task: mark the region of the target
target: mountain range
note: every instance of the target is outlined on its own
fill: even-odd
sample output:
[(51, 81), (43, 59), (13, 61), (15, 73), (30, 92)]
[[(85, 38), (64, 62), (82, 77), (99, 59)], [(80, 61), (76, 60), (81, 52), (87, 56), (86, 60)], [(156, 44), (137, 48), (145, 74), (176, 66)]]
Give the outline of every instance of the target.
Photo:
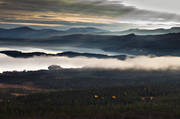
[(152, 30), (142, 29), (131, 29), (123, 31), (118, 31), (114, 32), (106, 30), (96, 28), (92, 27), (78, 28), (72, 28), (65, 30), (59, 30), (47, 29), (43, 29), (39, 30), (28, 27), (17, 27), (19, 28), (5, 29), (0, 28), (0, 38), (13, 38), (30, 39), (45, 39), (57, 36), (73, 35), (76, 34), (85, 34), (102, 35), (119, 35), (117, 36), (124, 35), (132, 34), (141, 35), (156, 35), (172, 33), (180, 33), (180, 27), (173, 27), (169, 29), (156, 29)]
[[(149, 54), (158, 55), (171, 55), (180, 56), (180, 33), (171, 33), (155, 35), (138, 35), (134, 34), (122, 35), (101, 35), (106, 32), (108, 32), (103, 30), (94, 28), (75, 28), (64, 31), (51, 30), (49, 29), (37, 30), (27, 27), (22, 27), (18, 28), (5, 30), (1, 29), (0, 32), (0, 46), (14, 46), (19, 47), (21, 46), (26, 47), (26, 46), (42, 48), (57, 49), (57, 50), (61, 49), (65, 47), (83, 48), (92, 49), (98, 49), (109, 52), (113, 52), (130, 54), (135, 55), (151, 55)], [(178, 32), (178, 26), (177, 28), (172, 28), (168, 30), (170, 31)], [(69, 34), (67, 35), (63, 34), (65, 33)], [(62, 35), (58, 35), (56, 34), (61, 34)], [(5, 38), (5, 34), (7, 35)], [(73, 51), (75, 50), (70, 50)]]
[(36, 30), (38, 29), (33, 29), (29, 27), (17, 27), (19, 28), (7, 29), (0, 29), (0, 38), (17, 38), (28, 39), (26, 38), (31, 39), (38, 39), (49, 38), (55, 36), (69, 35), (74, 34), (95, 34), (104, 32), (108, 32), (105, 30), (99, 29), (91, 27), (81, 28), (73, 28), (66, 30), (60, 30), (46, 29)]
[(23, 47), (27, 46), (31, 47), (35, 47), (59, 50), (65, 47), (69, 47), (67, 48), (73, 47), (78, 49), (81, 48), (94, 49), (98, 49), (109, 52), (124, 53), (134, 55), (151, 55), (149, 54), (156, 55), (167, 55), (180, 56), (180, 33), (168, 33), (170, 34), (156, 35), (138, 35), (132, 34), (121, 36), (115, 36), (99, 35), (79, 34), (70, 35), (64, 36), (58, 36), (50, 38), (44, 39), (36, 39), (32, 40), (26, 39), (13, 39), (9, 38), (9, 39), (4, 38), (0, 38), (0, 45), (7, 46), (14, 46), (18, 47), (23, 46)]
[[(97, 35), (83, 35), (81, 34), (64, 36), (56, 37), (43, 41), (47, 45), (51, 43), (51, 45), (58, 46), (67, 46), (83, 48), (100, 49), (105, 51), (109, 51), (121, 53), (127, 53), (135, 55), (141, 54), (146, 55), (152, 54), (159, 55), (166, 55), (166, 53), (171, 53), (171, 55), (179, 55), (180, 45), (180, 33), (168, 33), (170, 34), (156, 35), (138, 35), (132, 34), (121, 36), (117, 36)], [(38, 43), (42, 43), (42, 41), (37, 41), (35, 42)]]

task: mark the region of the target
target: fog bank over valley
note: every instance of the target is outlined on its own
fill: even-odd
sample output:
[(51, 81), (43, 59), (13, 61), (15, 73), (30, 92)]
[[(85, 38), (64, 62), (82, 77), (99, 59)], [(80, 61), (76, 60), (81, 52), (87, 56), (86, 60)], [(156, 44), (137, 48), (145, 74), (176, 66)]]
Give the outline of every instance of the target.
[(11, 71), (15, 70), (19, 71), (28, 70), (35, 70), (46, 69), (51, 65), (59, 65), (64, 68), (84, 68), (82, 67), (91, 68), (95, 68), (124, 69), (129, 69), (156, 70), (160, 70), (175, 69), (179, 69), (180, 67), (180, 57), (170, 56), (155, 57), (149, 56), (139, 56), (132, 58), (128, 58), (124, 60), (114, 59), (103, 59), (82, 57), (75, 57), (71, 58), (62, 56), (63, 57), (57, 56), (37, 56), (30, 58), (14, 58), (7, 56), (3, 54), (0, 54), (0, 72), (7, 71)]

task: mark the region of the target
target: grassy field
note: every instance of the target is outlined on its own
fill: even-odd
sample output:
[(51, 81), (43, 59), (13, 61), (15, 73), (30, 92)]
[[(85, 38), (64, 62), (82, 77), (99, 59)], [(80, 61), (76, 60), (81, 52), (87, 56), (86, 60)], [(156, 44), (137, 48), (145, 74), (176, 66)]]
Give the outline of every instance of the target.
[[(111, 88), (94, 89), (78, 90), (61, 90), (45, 92), (26, 92), (27, 96), (13, 96), (7, 95), (3, 100), (0, 105), (0, 117), (4, 119), (52, 119), (50, 118), (57, 119), (178, 119), (180, 116), (180, 90), (179, 86), (172, 86), (167, 89), (167, 85), (161, 86), (162, 87), (156, 86), (146, 85), (148, 86), (136, 86), (134, 87), (130, 86), (126, 86)], [(10, 93), (13, 90), (9, 90)]]
[(180, 71), (175, 70), (157, 71), (125, 70), (119, 71), (121, 70), (83, 69), (67, 69), (69, 70), (49, 71), (25, 72), (8, 72), (0, 75), (0, 119), (180, 119), (180, 79), (179, 81)]

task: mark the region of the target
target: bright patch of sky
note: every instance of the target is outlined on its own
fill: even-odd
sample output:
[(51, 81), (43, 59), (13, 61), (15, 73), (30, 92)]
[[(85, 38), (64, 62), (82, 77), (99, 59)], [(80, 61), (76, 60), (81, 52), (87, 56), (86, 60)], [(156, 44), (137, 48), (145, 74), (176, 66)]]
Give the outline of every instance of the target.
[[(166, 12), (171, 13), (180, 14), (180, 6), (179, 8), (180, 1), (178, 0), (123, 0), (122, 1), (125, 5), (132, 6), (134, 6), (141, 9), (153, 10), (154, 11)], [(122, 0), (115, 0), (116, 1), (120, 1)], [(108, 0), (110, 1), (112, 0)]]

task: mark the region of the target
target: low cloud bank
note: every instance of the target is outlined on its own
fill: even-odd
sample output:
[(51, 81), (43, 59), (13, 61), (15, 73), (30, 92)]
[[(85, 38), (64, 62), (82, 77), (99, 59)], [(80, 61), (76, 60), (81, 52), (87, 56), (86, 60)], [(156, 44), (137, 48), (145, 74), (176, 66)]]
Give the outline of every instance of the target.
[(14, 58), (6, 56), (7, 55), (0, 54), (0, 72), (7, 71), (11, 71), (15, 70), (19, 71), (23, 71), (24, 69), (28, 70), (32, 70), (47, 69), (48, 67), (49, 66), (55, 64), (55, 65), (59, 65), (64, 68), (81, 68), (85, 67), (92, 68), (99, 68), (118, 69), (130, 69), (153, 70), (159, 70), (176, 69), (180, 69), (180, 57), (175, 57), (171, 56), (161, 57), (141, 56), (139, 56), (135, 58), (129, 58), (123, 61), (122, 60), (114, 59), (98, 59), (94, 58), (78, 57), (74, 58), (62, 57), (35, 57), (26, 59), (20, 58)]

